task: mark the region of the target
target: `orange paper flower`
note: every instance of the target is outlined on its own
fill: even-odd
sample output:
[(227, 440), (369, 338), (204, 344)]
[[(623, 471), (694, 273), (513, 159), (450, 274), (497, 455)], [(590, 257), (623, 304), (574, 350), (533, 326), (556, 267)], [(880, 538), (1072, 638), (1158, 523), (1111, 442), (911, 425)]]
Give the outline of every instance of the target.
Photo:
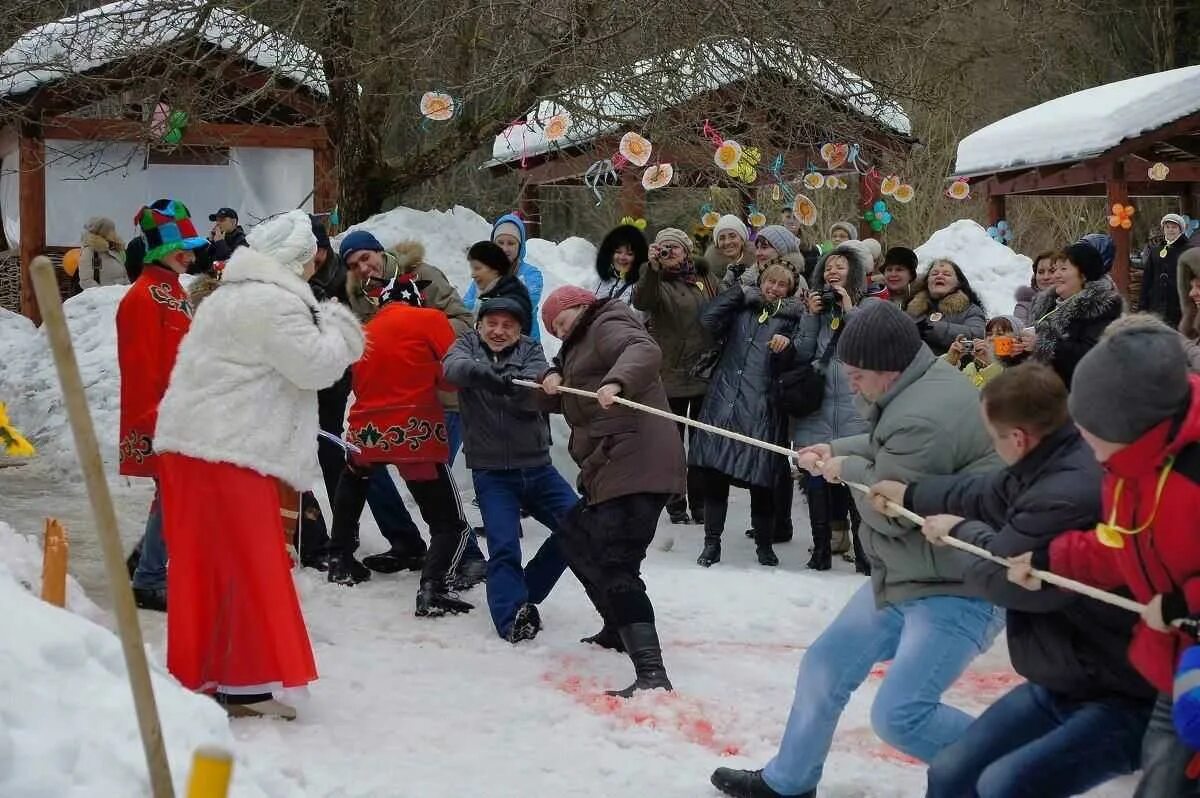
[(820, 148), (820, 155), (830, 169), (837, 169), (846, 163), (849, 153), (849, 149), (848, 145), (844, 143), (839, 144), (827, 143)]
[(664, 187), (670, 183), (673, 177), (673, 165), (669, 163), (664, 164), (658, 164), (647, 169), (644, 173), (642, 179), (643, 188), (648, 191), (654, 189)]
[(901, 184), (894, 192), (892, 195), (899, 203), (907, 203), (911, 201), (915, 194), (914, 188), (909, 184)]
[(564, 112), (553, 116), (549, 119), (545, 127), (545, 136), (546, 140), (552, 142), (557, 141), (565, 135), (571, 126), (571, 120), (569, 114)]
[(1135, 213), (1134, 206), (1117, 203), (1112, 205), (1111, 210), (1112, 212), (1108, 218), (1109, 225), (1113, 228), (1128, 229), (1132, 228), (1132, 217)]
[(714, 211), (709, 211), (704, 214), (701, 221), (704, 227), (711, 229), (715, 228), (720, 219), (720, 214)]
[(880, 193), (885, 196), (894, 196), (896, 191), (900, 188), (901, 184), (900, 178), (895, 175), (890, 175), (883, 180), (880, 186)]
[(652, 144), (648, 139), (634, 132), (627, 132), (622, 138), (619, 145), (619, 151), (621, 155), (634, 165), (640, 167), (644, 166), (648, 163), (652, 150)]
[(970, 197), (970, 186), (968, 182), (964, 180), (955, 180), (947, 189), (946, 193), (951, 199), (960, 200), (964, 200)]
[(815, 204), (807, 197), (803, 195), (798, 195), (793, 203), (793, 212), (802, 225), (809, 226), (815, 225), (817, 218), (817, 210)]
[(826, 183), (825, 176), (818, 172), (810, 172), (805, 175), (803, 182), (805, 187), (811, 190), (815, 190), (823, 188)]
[(736, 168), (742, 156), (743, 150), (741, 146), (738, 142), (731, 140), (725, 140), (717, 149), (714, 156), (714, 163), (727, 172), (731, 172)]
[(433, 121), (446, 121), (452, 118), (455, 112), (455, 104), (453, 98), (448, 94), (430, 91), (423, 94), (420, 101), (420, 112), (426, 118)]
[(750, 214), (747, 220), (750, 226), (756, 228), (761, 228), (766, 226), (767, 222), (766, 216), (762, 213), (757, 211), (751, 214)]

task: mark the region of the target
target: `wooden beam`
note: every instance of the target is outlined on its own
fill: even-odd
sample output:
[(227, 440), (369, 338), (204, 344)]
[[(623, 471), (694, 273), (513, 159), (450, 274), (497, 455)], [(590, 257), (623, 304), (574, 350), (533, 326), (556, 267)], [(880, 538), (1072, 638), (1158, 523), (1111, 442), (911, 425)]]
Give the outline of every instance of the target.
[(330, 213), (337, 204), (339, 183), (336, 162), (336, 154), (331, 146), (326, 145), (318, 147), (314, 150), (314, 192), (313, 197), (314, 209), (316, 213)]
[[(1131, 230), (1117, 227), (1109, 229), (1116, 248), (1112, 271), (1112, 277), (1119, 291), (1123, 294), (1128, 294), (1131, 245)], [(1123, 161), (1116, 161), (1111, 165), (1109, 175), (1106, 181), (1107, 199), (1110, 211), (1113, 204), (1128, 205), (1130, 200)]]
[[(329, 145), (328, 135), (322, 126), (293, 126), (253, 125), (195, 122), (187, 126), (180, 145), (203, 146), (228, 146), (315, 149)], [(105, 119), (82, 119), (58, 116), (47, 120), (43, 126), (45, 138), (84, 141), (122, 141), (145, 142), (151, 140), (148, 125), (133, 121)]]
[(1167, 141), (1178, 136), (1184, 136), (1196, 133), (1200, 128), (1200, 112), (1195, 112), (1155, 129), (1123, 142), (1101, 154), (1096, 160), (1112, 161), (1123, 158), (1127, 155), (1138, 152), (1150, 144)]
[(40, 126), (32, 122), (20, 125), (18, 144), (19, 152), (20, 273), (21, 312), (37, 325), (41, 325), (41, 315), (34, 290), (30, 269), (33, 259), (44, 251), (46, 240), (45, 140)]
[(540, 230), (540, 197), (539, 184), (532, 181), (525, 181), (521, 186), (518, 201), (517, 209), (525, 223), (528, 237), (537, 237)]
[(992, 194), (987, 194), (987, 216), (989, 226), (994, 226), (1000, 221), (1006, 219), (1006, 203), (1004, 195)]

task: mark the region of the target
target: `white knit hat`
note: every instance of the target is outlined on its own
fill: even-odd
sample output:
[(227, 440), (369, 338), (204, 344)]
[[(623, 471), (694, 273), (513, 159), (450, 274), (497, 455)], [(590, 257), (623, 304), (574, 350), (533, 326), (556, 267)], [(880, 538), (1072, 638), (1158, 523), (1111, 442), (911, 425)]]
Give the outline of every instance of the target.
[(715, 241), (723, 230), (729, 230), (734, 232), (745, 242), (749, 240), (749, 231), (746, 225), (741, 219), (734, 215), (730, 214), (726, 214), (721, 216), (713, 229), (713, 240)]
[(1172, 222), (1179, 226), (1181, 231), (1186, 231), (1187, 225), (1182, 215), (1174, 213), (1165, 214), (1160, 221), (1160, 226), (1165, 223)]
[(301, 210), (293, 210), (262, 222), (247, 233), (246, 239), (250, 248), (275, 260), (288, 271), (302, 277), (305, 265), (314, 258), (317, 248), (317, 242), (312, 230), (310, 215)]

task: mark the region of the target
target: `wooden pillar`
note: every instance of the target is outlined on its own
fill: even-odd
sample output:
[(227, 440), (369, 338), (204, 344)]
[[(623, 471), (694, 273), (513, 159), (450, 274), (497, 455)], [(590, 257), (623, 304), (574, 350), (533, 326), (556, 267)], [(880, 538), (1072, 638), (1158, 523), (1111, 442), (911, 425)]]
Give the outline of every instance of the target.
[(858, 193), (858, 217), (857, 221), (858, 235), (860, 240), (876, 235), (870, 224), (864, 217), (865, 211), (871, 209), (874, 201), (864, 176), (860, 174), (856, 178)]
[[(1128, 297), (1131, 244), (1131, 230), (1119, 228), (1110, 228), (1116, 251), (1112, 269), (1112, 277), (1119, 291)], [(1111, 164), (1106, 184), (1107, 216), (1114, 204), (1128, 205), (1130, 202), (1123, 161), (1117, 160)]]
[(314, 214), (330, 213), (336, 205), (338, 200), (338, 183), (335, 154), (331, 146), (327, 144), (313, 149), (314, 165), (314, 187), (313, 202)]
[(638, 174), (630, 170), (626, 170), (621, 172), (620, 181), (619, 206), (621, 217), (629, 216), (634, 219), (645, 218), (646, 210), (646, 192), (642, 186)]
[(988, 194), (987, 199), (987, 218), (988, 226), (994, 226), (999, 222), (1006, 219), (1006, 195)]
[(37, 302), (29, 269), (33, 259), (44, 251), (46, 245), (45, 208), (46, 193), (45, 180), (45, 144), (40, 125), (33, 123), (21, 124), (19, 135), (19, 153), (20, 275), (21, 312), (37, 325), (41, 324), (41, 315)]
[(540, 231), (540, 199), (539, 184), (531, 180), (527, 180), (521, 185), (517, 209), (524, 220), (528, 238), (537, 237)]

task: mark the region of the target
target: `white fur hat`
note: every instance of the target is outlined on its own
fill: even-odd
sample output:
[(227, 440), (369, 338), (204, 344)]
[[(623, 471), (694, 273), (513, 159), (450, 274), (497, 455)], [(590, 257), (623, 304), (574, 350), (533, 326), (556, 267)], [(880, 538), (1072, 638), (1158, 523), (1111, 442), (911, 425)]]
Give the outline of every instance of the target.
[(730, 230), (736, 233), (744, 242), (749, 240), (749, 231), (745, 223), (739, 218), (732, 214), (726, 214), (721, 216), (713, 229), (713, 240), (715, 241), (723, 230)]
[(315, 257), (317, 245), (309, 215), (301, 210), (293, 210), (262, 222), (248, 232), (246, 238), (250, 248), (275, 260), (287, 270), (297, 276), (302, 276), (305, 265)]

